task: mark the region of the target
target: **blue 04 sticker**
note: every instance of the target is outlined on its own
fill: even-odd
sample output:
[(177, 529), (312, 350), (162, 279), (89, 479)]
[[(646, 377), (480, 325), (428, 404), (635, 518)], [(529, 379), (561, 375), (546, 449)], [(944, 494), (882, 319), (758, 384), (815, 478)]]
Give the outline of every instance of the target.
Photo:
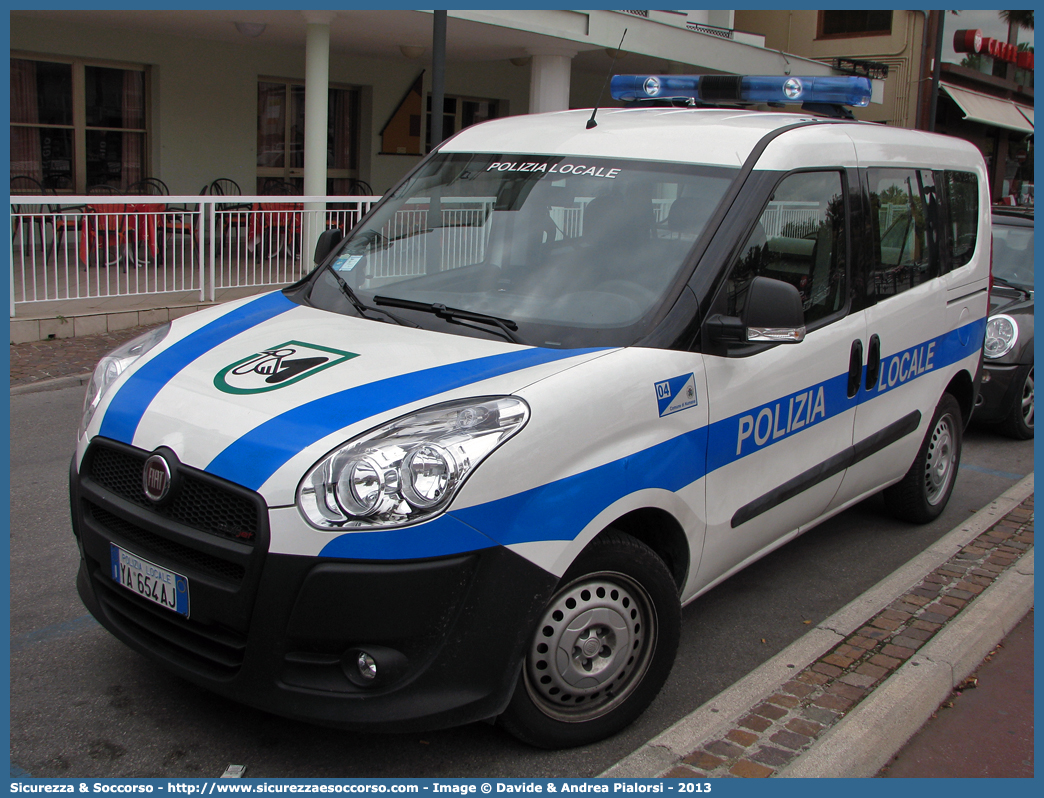
[(691, 373), (655, 383), (655, 388), (658, 405), (659, 416), (662, 417), (697, 405), (697, 397), (694, 374)]

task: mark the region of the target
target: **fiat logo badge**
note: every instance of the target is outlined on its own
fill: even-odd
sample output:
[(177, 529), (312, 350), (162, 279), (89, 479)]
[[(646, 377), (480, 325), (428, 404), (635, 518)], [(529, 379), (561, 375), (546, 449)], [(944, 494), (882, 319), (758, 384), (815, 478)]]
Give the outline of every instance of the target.
[(153, 455), (146, 460), (143, 471), (142, 484), (146, 497), (153, 502), (160, 502), (165, 498), (169, 490), (171, 482), (171, 473), (169, 465), (164, 457), (160, 455)]

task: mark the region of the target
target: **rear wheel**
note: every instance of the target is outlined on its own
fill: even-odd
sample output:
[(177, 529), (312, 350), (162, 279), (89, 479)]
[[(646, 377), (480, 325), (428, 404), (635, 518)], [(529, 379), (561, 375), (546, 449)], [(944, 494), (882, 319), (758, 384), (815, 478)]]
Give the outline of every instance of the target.
[(638, 717), (658, 694), (673, 664), (680, 632), (680, 606), (676, 586), (665, 564), (651, 549), (631, 536), (610, 529), (590, 544), (563, 578), (562, 585), (547, 605), (528, 647), (526, 658), (512, 700), (499, 722), (518, 739), (542, 748), (563, 748), (592, 743), (618, 732)]
[(885, 490), (884, 497), (894, 515), (901, 519), (919, 523), (931, 522), (942, 513), (952, 492), (957, 475), (961, 455), (963, 425), (960, 408), (955, 398), (947, 392), (938, 404), (914, 463), (901, 481)]
[(1000, 424), (1000, 430), (1009, 437), (1021, 440), (1034, 438), (1034, 366), (1030, 364), (1019, 368), (1016, 377), (1016, 384), (1019, 386), (1007, 418)]

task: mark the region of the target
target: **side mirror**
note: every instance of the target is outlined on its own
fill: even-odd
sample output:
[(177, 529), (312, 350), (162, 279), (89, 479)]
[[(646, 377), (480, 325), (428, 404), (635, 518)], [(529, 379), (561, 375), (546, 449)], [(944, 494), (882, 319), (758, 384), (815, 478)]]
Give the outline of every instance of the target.
[(317, 241), (314, 254), (314, 263), (318, 265), (322, 263), (339, 243), (343, 240), (344, 235), (340, 228), (329, 228), (322, 233)]
[(800, 293), (796, 287), (785, 281), (760, 276), (753, 279), (748, 288), (747, 300), (742, 317), (748, 342), (767, 342), (800, 343), (805, 336), (804, 313)]
[(737, 340), (747, 342), (800, 343), (805, 337), (804, 315), (800, 293), (797, 288), (787, 282), (757, 275), (748, 286), (745, 306), (741, 318), (720, 316), (709, 319), (708, 324), (715, 338)]

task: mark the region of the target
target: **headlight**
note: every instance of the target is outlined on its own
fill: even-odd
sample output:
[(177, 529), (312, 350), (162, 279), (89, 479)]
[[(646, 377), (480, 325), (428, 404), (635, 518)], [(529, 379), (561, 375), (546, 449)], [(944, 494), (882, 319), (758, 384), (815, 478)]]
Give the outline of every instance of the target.
[(297, 506), (311, 525), (324, 529), (343, 529), (404, 526), (435, 516), (447, 506), (463, 482), (485, 457), (524, 426), (530, 412), (526, 403), (514, 396), (456, 401), (431, 407), (388, 423), (349, 442), (324, 457), (307, 474), (298, 488)]
[(989, 318), (986, 328), (984, 351), (985, 358), (996, 359), (1008, 354), (1016, 343), (1018, 336), (1018, 325), (1012, 317), (1002, 314), (998, 314)]
[(101, 359), (96, 368), (88, 385), (83, 407), (83, 412), (78, 437), (82, 437), (102, 399), (119, 376), (134, 362), (149, 351), (165, 338), (171, 328), (169, 323), (131, 340), (117, 348)]

